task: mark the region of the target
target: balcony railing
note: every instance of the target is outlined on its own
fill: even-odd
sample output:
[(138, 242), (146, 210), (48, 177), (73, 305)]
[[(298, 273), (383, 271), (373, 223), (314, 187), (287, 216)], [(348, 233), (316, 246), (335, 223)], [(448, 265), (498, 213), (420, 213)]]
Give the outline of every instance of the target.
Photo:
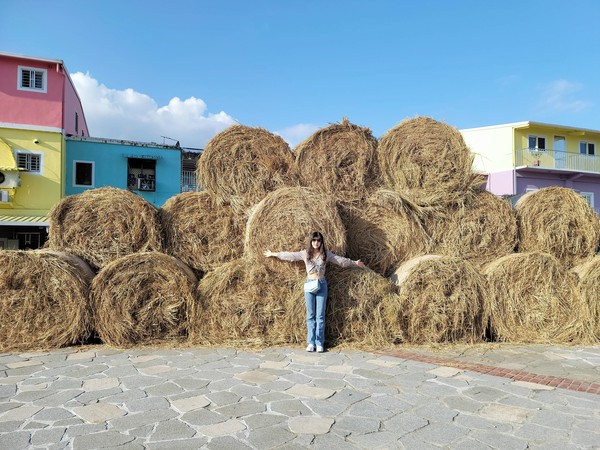
[(183, 170), (181, 176), (181, 192), (192, 192), (197, 190), (197, 184), (196, 173), (193, 171), (189, 171)]
[(523, 166), (549, 168), (577, 171), (596, 172), (600, 172), (600, 157), (595, 155), (587, 155), (549, 149), (533, 149), (527, 148), (516, 151), (516, 166)]

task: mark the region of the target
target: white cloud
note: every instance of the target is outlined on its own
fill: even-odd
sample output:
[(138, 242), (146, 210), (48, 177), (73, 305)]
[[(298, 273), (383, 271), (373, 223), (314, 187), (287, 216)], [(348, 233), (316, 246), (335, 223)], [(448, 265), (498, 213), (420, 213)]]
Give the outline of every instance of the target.
[(590, 106), (590, 102), (578, 98), (577, 93), (582, 90), (582, 84), (572, 82), (562, 79), (553, 81), (541, 87), (542, 97), (541, 106), (552, 111), (562, 111), (579, 112), (585, 110)]
[[(173, 97), (166, 106), (159, 107), (154, 99), (132, 89), (119, 90), (108, 88), (86, 73), (77, 72), (71, 76), (81, 99), (91, 136), (147, 142), (163, 142), (162, 136), (166, 136), (179, 140), (182, 146), (202, 148), (216, 134), (236, 122), (232, 117), (222, 111), (215, 114), (207, 112), (207, 104), (201, 99), (193, 97), (183, 100)], [(170, 140), (165, 143), (174, 144)]]
[(292, 149), (295, 147), (305, 139), (322, 127), (312, 124), (298, 124), (293, 126), (285, 128), (274, 133), (280, 136), (289, 144)]

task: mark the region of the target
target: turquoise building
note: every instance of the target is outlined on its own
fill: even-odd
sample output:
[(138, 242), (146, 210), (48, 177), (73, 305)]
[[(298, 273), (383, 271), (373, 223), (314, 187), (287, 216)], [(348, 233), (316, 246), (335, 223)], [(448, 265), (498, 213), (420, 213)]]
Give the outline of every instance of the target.
[(169, 198), (187, 190), (189, 174), (182, 170), (183, 155), (189, 153), (177, 145), (175, 146), (110, 139), (72, 136), (66, 138), (66, 146), (65, 191), (66, 195), (78, 194), (88, 189), (110, 186), (130, 190), (160, 208)]

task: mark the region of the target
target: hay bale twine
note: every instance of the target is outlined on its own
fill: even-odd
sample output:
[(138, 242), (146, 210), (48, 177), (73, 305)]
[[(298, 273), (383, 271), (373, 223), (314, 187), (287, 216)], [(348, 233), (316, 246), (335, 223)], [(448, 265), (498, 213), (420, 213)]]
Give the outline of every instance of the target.
[(419, 344), (429, 343), (456, 342), (473, 343), (483, 341), (489, 317), (489, 309), (484, 300), (485, 279), (469, 262), (455, 257), (436, 255), (423, 255), (407, 261), (398, 267), (390, 279), (397, 285), (398, 293), (394, 300), (384, 304), (385, 315), (390, 332), (404, 342)]
[(473, 157), (459, 131), (454, 127), (427, 117), (417, 117), (405, 120), (390, 130), (380, 139), (377, 154), (383, 178), (389, 188), (406, 192), (423, 205), (454, 203), (461, 200), (463, 192), (475, 186), (481, 185), (482, 180), (471, 172)]
[(515, 212), (509, 202), (485, 190), (478, 190), (459, 205), (447, 208), (440, 214), (434, 214), (425, 220), (427, 229), (434, 242), (430, 252), (434, 253), (460, 257), (478, 265), (484, 265), (502, 256), (513, 253), (517, 244), (517, 228)]
[(568, 267), (574, 267), (592, 258), (596, 252), (600, 239), (600, 221), (597, 215), (584, 198), (572, 189), (560, 187), (548, 187), (539, 190), (530, 192), (521, 197), (515, 206), (518, 228), (518, 247), (520, 252), (544, 252), (552, 254)]
[(207, 273), (198, 284), (196, 292), (197, 305), (191, 321), (189, 337), (191, 343), (197, 344), (256, 346), (275, 345), (299, 342), (304, 338), (304, 329), (287, 324), (294, 324), (303, 318), (304, 304), (302, 287), (304, 278), (302, 275), (288, 276), (270, 272), (266, 268), (252, 264), (243, 257), (224, 264)]
[(491, 311), (490, 325), (493, 336), (498, 340), (503, 341), (525, 343), (572, 343), (586, 341), (589, 337), (589, 322), (585, 323), (589, 313), (577, 290), (575, 275), (571, 273), (552, 255), (539, 252), (528, 252), (504, 256), (488, 264), (483, 271), (488, 280)]
[(324, 236), (327, 249), (339, 255), (346, 255), (346, 231), (339, 215), (333, 198), (320, 192), (307, 188), (282, 188), (269, 194), (253, 209), (246, 225), (244, 248), (244, 253), (252, 262), (268, 266), (272, 271), (282, 272), (297, 271), (292, 263), (280, 261), (275, 258), (265, 258), (262, 253), (267, 249), (274, 251), (298, 251), (306, 247), (309, 234), (314, 231), (320, 231)]
[(194, 291), (197, 281), (193, 272), (181, 262), (171, 256), (157, 252), (145, 252), (125, 256), (110, 263), (101, 270), (94, 279), (91, 286), (91, 302), (95, 312), (95, 328), (100, 339), (107, 344), (122, 347), (138, 344), (152, 344), (164, 340), (181, 341), (187, 336), (190, 312), (194, 305)]
[(83, 344), (91, 334), (91, 311), (88, 299), (89, 285), (94, 274), (84, 261), (72, 255), (46, 251), (10, 251), (0, 250), (0, 350), (5, 351), (20, 351), (36, 349), (49, 349), (74, 344)]
[(132, 253), (148, 251), (162, 251), (163, 247), (161, 227), (157, 208), (139, 196), (126, 190), (110, 187), (103, 187), (63, 198), (52, 209), (49, 215), (50, 228), (48, 245), (51, 249), (79, 256), (95, 268), (101, 268), (116, 259)]
[(199, 185), (212, 194), (222, 203), (230, 204), (237, 214), (243, 215), (249, 207), (259, 202), (266, 194), (283, 186), (288, 186), (295, 183), (295, 177), (293, 171), (294, 157), (287, 143), (280, 137), (264, 129), (238, 125), (234, 125), (219, 133), (208, 142), (199, 160), (196, 173)]
[(348, 253), (351, 259), (360, 259), (371, 269), (384, 276), (389, 276), (399, 264), (418, 255), (425, 253), (429, 247), (429, 239), (422, 225), (423, 212), (420, 207), (398, 192), (382, 189), (377, 191), (365, 201), (358, 205), (353, 205), (345, 203), (338, 203), (340, 214), (347, 231), (347, 241)]
[(167, 200), (160, 210), (161, 219), (164, 231), (166, 252), (180, 260), (198, 273), (209, 271), (224, 263), (240, 257), (243, 252), (243, 235), (245, 223), (240, 223), (242, 219), (235, 215), (231, 207), (218, 203), (212, 194), (205, 192), (188, 192), (179, 194)]
[(378, 164), (376, 158), (377, 140), (373, 137), (370, 129), (351, 124), (347, 119), (343, 119), (341, 124), (334, 124), (319, 130), (314, 133), (295, 148), (297, 172), (302, 186), (310, 187), (319, 190), (323, 190), (338, 198), (350, 201), (364, 198), (367, 193), (382, 183)]
[(590, 326), (596, 341), (600, 341), (600, 255), (596, 255), (592, 260), (577, 266), (571, 270), (577, 275), (579, 292), (589, 311), (589, 318)]

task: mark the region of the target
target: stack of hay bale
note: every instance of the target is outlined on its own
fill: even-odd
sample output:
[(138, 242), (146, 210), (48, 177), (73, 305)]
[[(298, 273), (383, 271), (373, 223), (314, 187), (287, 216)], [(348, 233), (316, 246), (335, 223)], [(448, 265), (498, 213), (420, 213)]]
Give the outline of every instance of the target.
[(236, 125), (215, 136), (205, 148), (196, 175), (203, 190), (175, 195), (159, 210), (131, 192), (113, 188), (102, 188), (65, 198), (50, 212), (50, 252), (0, 252), (0, 344), (4, 350), (59, 346), (88, 342), (91, 337), (118, 347), (161, 342), (226, 345), (274, 345), (300, 343), (305, 339), (305, 311), (302, 285), (305, 277), (303, 265), (263, 257), (264, 250), (295, 251), (305, 248), (311, 231), (322, 231), (330, 251), (364, 261), (369, 269), (330, 267), (326, 335), (328, 345), (383, 346), (400, 343), (480, 342), (486, 340), (517, 342), (588, 342), (600, 339), (600, 302), (596, 287), (600, 278), (600, 257), (595, 257), (600, 237), (600, 219), (579, 195), (566, 188), (547, 188), (524, 196), (516, 206), (481, 189), (482, 179), (472, 171), (472, 156), (457, 129), (424, 116), (403, 121), (377, 141), (369, 129), (344, 121), (318, 130), (292, 151), (282, 139), (266, 130)]

